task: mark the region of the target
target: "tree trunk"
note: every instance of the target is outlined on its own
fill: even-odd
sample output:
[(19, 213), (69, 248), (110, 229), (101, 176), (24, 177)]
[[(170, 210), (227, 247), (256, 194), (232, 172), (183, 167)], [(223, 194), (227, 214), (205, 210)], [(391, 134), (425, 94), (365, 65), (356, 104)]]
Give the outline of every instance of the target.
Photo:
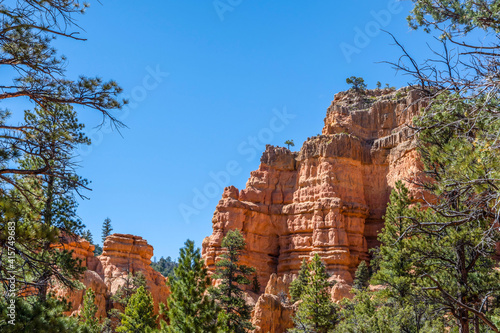
[(474, 327), (475, 333), (480, 333), (480, 328), (479, 319), (476, 315), (474, 318)]
[(459, 333), (470, 333), (469, 323), (468, 314), (466, 311), (460, 311), (461, 315), (459, 319)]

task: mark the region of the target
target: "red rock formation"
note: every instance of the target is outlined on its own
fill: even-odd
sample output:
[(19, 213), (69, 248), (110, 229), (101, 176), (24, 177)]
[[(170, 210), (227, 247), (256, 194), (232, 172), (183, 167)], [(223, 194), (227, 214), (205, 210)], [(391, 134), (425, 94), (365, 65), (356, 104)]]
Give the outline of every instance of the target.
[[(86, 288), (92, 288), (96, 295), (96, 304), (98, 308), (97, 316), (103, 318), (111, 306), (110, 297), (123, 285), (128, 274), (139, 272), (143, 273), (146, 279), (147, 290), (151, 292), (155, 305), (155, 310), (158, 314), (158, 307), (160, 302), (166, 303), (169, 291), (166, 285), (166, 278), (149, 266), (154, 248), (139, 236), (119, 234), (114, 234), (107, 237), (104, 243), (102, 255), (97, 257), (93, 255), (94, 246), (83, 239), (78, 239), (67, 241), (63, 248), (73, 251), (74, 257), (81, 259), (83, 264), (87, 269), (82, 277), (81, 281)], [(57, 296), (66, 298), (73, 305), (69, 315), (77, 315), (81, 309), (85, 290), (69, 290), (57, 285), (52, 289)]]
[(277, 277), (277, 274), (272, 274), (265, 289), (265, 293), (259, 297), (254, 307), (252, 314), (252, 323), (255, 328), (254, 333), (283, 333), (294, 326), (293, 319), (293, 314), (295, 309), (293, 305), (289, 304), (288, 297), (289, 299), (288, 291), (290, 283), (294, 278), (286, 273), (283, 277)]
[[(221, 253), (221, 241), (228, 230), (238, 228), (244, 234), (247, 244), (246, 250), (241, 257), (242, 263), (257, 268), (260, 285), (265, 286), (273, 273), (281, 277), (287, 274), (297, 274), (303, 258), (310, 258), (315, 252), (320, 255), (333, 279), (339, 282), (331, 292), (335, 300), (348, 296), (354, 273), (359, 261), (368, 257), (368, 249), (377, 244), (376, 236), (383, 224), (382, 219), (393, 183), (399, 179), (412, 180), (420, 176), (411, 130), (407, 126), (422, 106), (417, 101), (417, 92), (403, 88), (396, 92), (388, 90), (371, 90), (362, 96), (349, 92), (338, 93), (328, 109), (322, 134), (308, 139), (297, 153), (281, 147), (268, 146), (262, 156), (259, 169), (252, 172), (245, 188), (240, 191), (233, 186), (226, 188), (213, 216), (213, 233), (203, 241), (203, 256), (210, 271), (214, 271), (216, 259)], [(414, 195), (420, 195), (415, 188), (410, 186)]]
[(252, 323), (255, 328), (254, 333), (283, 333), (294, 326), (293, 320), (292, 319), (294, 311), (293, 305), (286, 305), (281, 302), (278, 296), (270, 294), (262, 294), (259, 298), (252, 313)]
[(166, 303), (169, 292), (166, 286), (166, 278), (156, 271), (150, 266), (153, 253), (153, 247), (140, 237), (131, 235), (119, 234), (114, 234), (107, 237), (103, 245), (103, 253), (98, 258), (102, 266), (102, 274), (106, 285), (110, 294), (114, 294), (125, 283), (125, 279), (129, 273), (141, 272), (146, 277), (147, 289), (152, 295), (155, 305), (155, 310), (157, 314), (160, 301)]

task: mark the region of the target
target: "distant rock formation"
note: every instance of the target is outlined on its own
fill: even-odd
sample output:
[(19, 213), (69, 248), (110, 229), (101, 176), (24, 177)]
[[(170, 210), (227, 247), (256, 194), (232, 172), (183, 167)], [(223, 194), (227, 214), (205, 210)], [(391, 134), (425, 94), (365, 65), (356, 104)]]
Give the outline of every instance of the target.
[[(147, 289), (153, 296), (155, 312), (158, 313), (159, 303), (166, 303), (169, 293), (166, 283), (166, 278), (149, 266), (153, 255), (153, 247), (140, 237), (126, 234), (114, 234), (107, 237), (104, 243), (102, 256), (95, 257), (93, 253), (95, 247), (83, 239), (68, 240), (63, 247), (68, 250), (73, 250), (74, 257), (81, 259), (83, 265), (87, 268), (81, 280), (86, 288), (92, 288), (96, 295), (96, 304), (98, 308), (97, 317), (106, 317), (106, 312), (115, 306), (109, 298), (115, 294), (119, 287), (124, 285), (125, 279), (129, 273), (141, 272), (146, 278)], [(85, 290), (72, 290), (56, 285), (51, 288), (58, 297), (64, 297), (73, 305), (67, 315), (77, 315), (80, 311), (83, 304), (83, 298)]]
[[(213, 218), (213, 234), (203, 240), (203, 257), (210, 271), (214, 272), (216, 259), (222, 253), (221, 242), (227, 231), (236, 228), (241, 230), (247, 242), (247, 247), (241, 258), (242, 263), (256, 268), (260, 285), (265, 287), (274, 273), (278, 277), (297, 274), (303, 258), (309, 259), (315, 252), (319, 254), (336, 284), (332, 291), (332, 297), (336, 300), (349, 296), (354, 273), (360, 261), (368, 258), (368, 250), (377, 245), (377, 234), (383, 225), (382, 219), (392, 187), (397, 180), (414, 180), (422, 177), (411, 129), (407, 126), (423, 106), (418, 101), (418, 92), (407, 88), (397, 90), (369, 90), (360, 95), (350, 91), (338, 93), (327, 111), (322, 135), (307, 138), (299, 152), (292, 152), (286, 148), (267, 145), (258, 170), (252, 172), (244, 190), (239, 190), (233, 186), (226, 188), (216, 208)], [(266, 296), (259, 307), (274, 307), (275, 302)], [(416, 187), (409, 184), (413, 196), (421, 196)]]

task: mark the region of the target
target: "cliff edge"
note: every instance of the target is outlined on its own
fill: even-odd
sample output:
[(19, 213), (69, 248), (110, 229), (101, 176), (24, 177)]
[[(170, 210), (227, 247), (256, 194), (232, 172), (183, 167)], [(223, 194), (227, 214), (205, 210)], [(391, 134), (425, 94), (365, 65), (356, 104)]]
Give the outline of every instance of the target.
[(392, 187), (397, 180), (406, 180), (415, 197), (421, 195), (410, 182), (422, 176), (412, 131), (408, 126), (423, 106), (418, 100), (418, 91), (402, 88), (396, 91), (387, 89), (368, 90), (361, 94), (350, 91), (338, 93), (327, 111), (321, 135), (308, 138), (297, 153), (284, 148), (268, 145), (262, 156), (258, 170), (252, 172), (245, 188), (240, 190), (232, 186), (226, 188), (216, 208), (213, 218), (213, 234), (204, 239), (202, 253), (209, 270), (214, 271), (217, 257), (222, 253), (221, 242), (227, 231), (236, 228), (241, 230), (247, 242), (247, 247), (241, 258), (242, 263), (256, 268), (260, 285), (266, 287), (272, 274), (281, 277), (297, 274), (302, 260), (318, 253), (326, 265), (328, 271), (337, 282), (332, 291), (332, 297), (337, 300), (348, 296), (354, 273), (360, 261), (368, 258), (368, 250), (377, 245), (377, 234), (383, 225), (382, 219)]

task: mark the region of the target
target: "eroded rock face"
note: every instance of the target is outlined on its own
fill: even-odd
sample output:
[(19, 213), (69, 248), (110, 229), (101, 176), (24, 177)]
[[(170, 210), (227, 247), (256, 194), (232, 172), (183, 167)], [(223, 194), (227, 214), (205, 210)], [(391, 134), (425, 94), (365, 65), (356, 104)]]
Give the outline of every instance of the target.
[(290, 282), (293, 280), (293, 277), (287, 274), (282, 277), (277, 277), (277, 274), (272, 274), (265, 289), (265, 293), (260, 296), (257, 301), (252, 312), (252, 323), (255, 328), (254, 333), (283, 333), (294, 326), (293, 320), (293, 316), (295, 309), (294, 305), (290, 304), (288, 292)]
[(169, 293), (166, 284), (166, 278), (156, 271), (150, 266), (153, 253), (153, 247), (147, 243), (147, 241), (138, 236), (122, 234), (114, 234), (107, 237), (103, 245), (103, 253), (98, 258), (102, 266), (102, 273), (106, 285), (110, 294), (114, 294), (119, 288), (125, 284), (125, 279), (129, 273), (133, 274), (140, 272), (146, 277), (147, 289), (152, 295), (155, 305), (155, 311), (158, 312), (159, 302), (165, 303)]
[(270, 294), (264, 294), (259, 297), (252, 313), (252, 324), (255, 328), (254, 333), (281, 333), (285, 332), (289, 329), (293, 328), (294, 324), (292, 319), (293, 317), (294, 309), (293, 305), (286, 305), (281, 302), (278, 296)]
[[(411, 129), (407, 126), (423, 106), (417, 100), (417, 92), (404, 88), (397, 91), (385, 90), (372, 90), (361, 96), (348, 92), (338, 93), (328, 109), (322, 134), (308, 139), (297, 153), (287, 149), (268, 145), (262, 156), (259, 169), (251, 173), (245, 189), (239, 190), (233, 186), (226, 188), (213, 216), (213, 233), (203, 241), (203, 256), (210, 271), (214, 271), (217, 257), (222, 253), (221, 242), (227, 231), (236, 228), (241, 230), (247, 242), (246, 252), (241, 255), (241, 263), (257, 268), (260, 286), (266, 286), (273, 273), (276, 277), (297, 274), (303, 258), (309, 259), (315, 252), (320, 255), (328, 271), (337, 282), (337, 287), (332, 289), (332, 295), (335, 300), (348, 296), (354, 273), (360, 261), (368, 258), (368, 249), (377, 245), (376, 235), (383, 225), (382, 217), (385, 211), (390, 192), (397, 179), (415, 180), (421, 177)], [(408, 186), (415, 197), (422, 196), (414, 186)], [(268, 296), (264, 304), (274, 304)]]
[[(152, 294), (156, 313), (158, 313), (159, 303), (165, 303), (169, 293), (166, 283), (166, 278), (150, 266), (153, 249), (145, 240), (138, 236), (122, 234), (114, 234), (107, 237), (104, 243), (102, 255), (95, 257), (93, 253), (94, 246), (82, 238), (69, 241), (63, 247), (68, 250), (73, 250), (73, 256), (82, 260), (82, 264), (87, 268), (81, 280), (86, 288), (92, 288), (96, 295), (96, 304), (98, 308), (97, 316), (102, 318), (106, 317), (106, 313), (113, 305), (109, 298), (125, 283), (128, 274), (140, 272), (145, 275), (147, 290)], [(77, 315), (80, 311), (83, 304), (83, 298), (85, 290), (71, 290), (55, 285), (52, 289), (57, 296), (66, 298), (73, 305), (69, 315)]]

